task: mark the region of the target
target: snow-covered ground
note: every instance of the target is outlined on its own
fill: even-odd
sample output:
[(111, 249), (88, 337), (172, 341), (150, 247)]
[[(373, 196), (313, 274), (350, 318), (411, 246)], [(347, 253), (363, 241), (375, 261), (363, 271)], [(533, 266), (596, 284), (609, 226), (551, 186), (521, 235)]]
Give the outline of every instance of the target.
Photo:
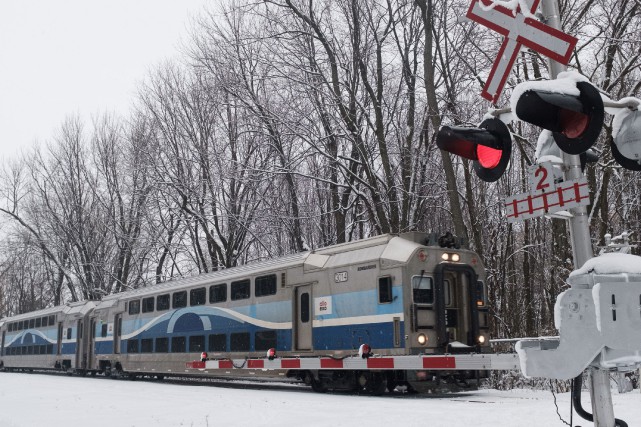
[[(44, 426), (53, 427), (88, 426), (92, 427), (151, 426), (279, 426), (430, 426), (511, 426), (563, 426), (556, 413), (551, 392), (521, 390), (508, 392), (492, 390), (460, 393), (446, 397), (432, 397), (425, 395), (397, 397), (389, 395), (375, 397), (340, 394), (315, 394), (304, 389), (280, 390), (233, 389), (210, 386), (180, 385), (157, 382), (130, 381), (31, 374), (0, 373), (0, 427), (21, 427)], [(638, 389), (631, 393), (618, 395), (613, 389), (615, 415), (629, 423), (630, 427), (641, 426), (641, 394)], [(569, 421), (570, 393), (556, 395), (561, 415)], [(575, 416), (573, 425), (588, 426), (593, 425)], [(589, 408), (588, 394), (584, 392), (584, 407)]]

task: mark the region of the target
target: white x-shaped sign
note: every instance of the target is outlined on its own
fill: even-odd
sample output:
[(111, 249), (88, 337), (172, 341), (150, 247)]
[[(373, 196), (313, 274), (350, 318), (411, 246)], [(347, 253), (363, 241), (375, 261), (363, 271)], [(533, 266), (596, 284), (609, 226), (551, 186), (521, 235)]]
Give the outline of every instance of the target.
[[(534, 50), (556, 61), (566, 65), (577, 42), (576, 38), (551, 27), (521, 13), (520, 8), (515, 12), (505, 7), (497, 5), (493, 6), (492, 0), (473, 0), (467, 13), (468, 18), (506, 36), (481, 94), (486, 99), (496, 104), (522, 45)], [(519, 3), (524, 3), (529, 7), (530, 15), (534, 14), (541, 0), (523, 0)]]

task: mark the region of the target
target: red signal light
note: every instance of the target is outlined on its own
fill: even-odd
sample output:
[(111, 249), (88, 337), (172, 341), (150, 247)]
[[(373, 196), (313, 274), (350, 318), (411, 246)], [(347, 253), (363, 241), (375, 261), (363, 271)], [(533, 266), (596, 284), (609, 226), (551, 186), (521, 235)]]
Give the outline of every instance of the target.
[(586, 130), (590, 122), (589, 116), (580, 112), (562, 109), (559, 114), (560, 126), (564, 129), (560, 132), (568, 138), (573, 139), (580, 137)]
[(441, 149), (448, 152), (473, 161), (474, 170), (479, 178), (487, 182), (493, 182), (499, 179), (507, 168), (511, 152), (511, 135), (506, 125), (499, 118), (491, 118), (483, 121), (478, 128), (472, 127), (444, 126), (439, 130), (436, 139), (437, 146)]
[(490, 147), (479, 145), (477, 148), (477, 155), (478, 161), (482, 167), (492, 169), (496, 167), (500, 162), (503, 150), (499, 149), (495, 149)]

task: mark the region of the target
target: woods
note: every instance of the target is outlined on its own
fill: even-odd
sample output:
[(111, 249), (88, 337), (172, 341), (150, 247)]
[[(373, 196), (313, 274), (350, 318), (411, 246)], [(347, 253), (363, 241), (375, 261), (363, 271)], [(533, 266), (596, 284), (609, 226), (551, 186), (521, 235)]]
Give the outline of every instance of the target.
[[(140, 86), (131, 116), (105, 114), (86, 124), (71, 115), (48, 141), (3, 164), (0, 179), (1, 248), (0, 254), (0, 316), (16, 314), (70, 301), (92, 299), (123, 290), (371, 236), (416, 230), (448, 232), (468, 238), (470, 247), (481, 255), (487, 268), (495, 338), (554, 334), (553, 303), (574, 266), (565, 220), (542, 218), (509, 225), (503, 215), (502, 197), (524, 190), (540, 130), (517, 122), (510, 123), (514, 144), (509, 170), (496, 184), (479, 181), (468, 163), (438, 150), (433, 139), (441, 124), (477, 125), (491, 105), (478, 96), (501, 44), (500, 36), (463, 19), (469, 0), (269, 0), (258, 3), (235, 0), (199, 15), (180, 61), (164, 63), (151, 72)], [(560, 2), (564, 30), (580, 39), (568, 68), (584, 74), (611, 99), (641, 96), (641, 4), (638, 0), (564, 0)], [(586, 167), (593, 200), (588, 209), (594, 248), (604, 244), (603, 234), (629, 231), (636, 242), (641, 232), (641, 182), (639, 175), (621, 168), (611, 156), (612, 116), (608, 115), (596, 149), (600, 160)], [(525, 49), (520, 55), (498, 106), (509, 106), (510, 88), (523, 81), (548, 78), (548, 62), (536, 53)]]

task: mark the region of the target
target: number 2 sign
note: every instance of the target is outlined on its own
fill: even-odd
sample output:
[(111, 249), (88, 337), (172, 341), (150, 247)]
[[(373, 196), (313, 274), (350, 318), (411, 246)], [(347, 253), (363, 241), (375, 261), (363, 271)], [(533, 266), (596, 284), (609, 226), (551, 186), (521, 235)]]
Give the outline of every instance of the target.
[(549, 191), (555, 186), (555, 168), (551, 162), (542, 162), (542, 163), (533, 165), (529, 169), (529, 182), (532, 193), (544, 192)]

